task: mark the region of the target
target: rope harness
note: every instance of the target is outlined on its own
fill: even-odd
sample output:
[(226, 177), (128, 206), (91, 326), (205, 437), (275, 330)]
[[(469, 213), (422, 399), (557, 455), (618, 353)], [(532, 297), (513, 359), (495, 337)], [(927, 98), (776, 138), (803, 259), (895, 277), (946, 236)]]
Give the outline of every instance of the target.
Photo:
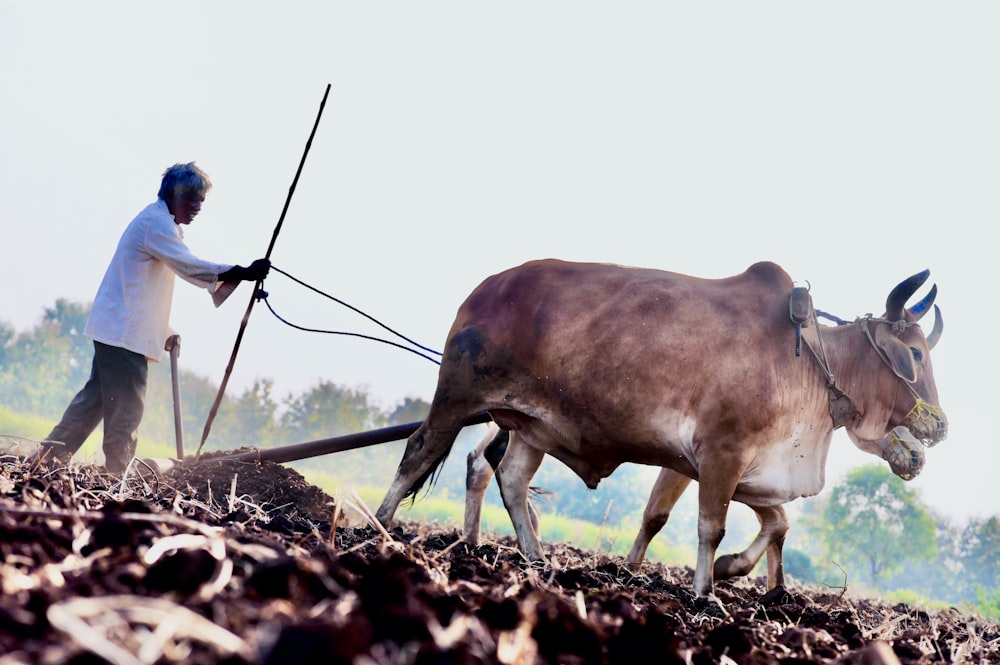
[(384, 339), (359, 333), (310, 328), (293, 323), (280, 316), (275, 310), (268, 299), (269, 294), (261, 288), (257, 290), (255, 297), (259, 300), (263, 300), (270, 312), (281, 322), (293, 328), (307, 332), (312, 332), (357, 337), (390, 345), (408, 351), (440, 366), (440, 361), (422, 352), (424, 352), (441, 357), (441, 353), (420, 344), (399, 333), (361, 310), (309, 284), (276, 267), (272, 263), (271, 270), (281, 274), (312, 291), (345, 307), (363, 316), (389, 332), (413, 346), (408, 346)]
[[(811, 351), (826, 379), (827, 387), (830, 393), (830, 412), (835, 429), (845, 425), (856, 417), (857, 411), (851, 399), (837, 387), (835, 377), (831, 371), (818, 321), (817, 314), (821, 315), (836, 322), (838, 326), (848, 324), (848, 322), (813, 309), (810, 303), (808, 320), (815, 325), (817, 338), (820, 349), (819, 354), (806, 339), (806, 347)], [(914, 398), (915, 404), (904, 418), (905, 425), (924, 445), (930, 447), (944, 439), (947, 433), (946, 419), (941, 408), (923, 400), (910, 383), (897, 376)], [(902, 319), (894, 321), (885, 318), (875, 317), (870, 313), (855, 319), (878, 357), (891, 369), (892, 365), (887, 353), (875, 342), (869, 323), (883, 323), (892, 326), (893, 333), (898, 336), (908, 328), (919, 325), (915, 322), (908, 322)], [(907, 440), (899, 437), (894, 431), (894, 442)]]
[[(819, 354), (806, 339), (806, 347), (812, 353), (825, 377), (829, 398), (829, 403), (828, 407), (835, 429), (839, 428), (854, 420), (857, 414), (853, 401), (842, 391), (837, 387), (835, 377), (832, 373), (817, 318), (817, 312), (813, 309), (811, 299), (806, 288), (797, 286), (793, 291), (790, 300), (790, 315), (793, 322), (796, 326), (796, 355), (800, 355), (799, 344), (801, 340), (801, 326), (811, 323), (815, 326), (820, 350)], [(836, 318), (838, 325), (842, 325), (848, 323)]]
[[(942, 409), (923, 400), (910, 383), (897, 374), (899, 379), (913, 396), (916, 403), (903, 419), (904, 425), (896, 427), (885, 437), (882, 456), (889, 464), (894, 474), (906, 481), (914, 479), (921, 471), (926, 461), (924, 448), (933, 446), (947, 435), (947, 423)], [(845, 320), (814, 310), (806, 289), (799, 287), (793, 289), (792, 300), (799, 299), (799, 303), (790, 305), (791, 320), (798, 328), (811, 322), (815, 325), (819, 352), (806, 339), (806, 345), (813, 355), (825, 377), (830, 397), (829, 410), (835, 429), (852, 422), (857, 417), (857, 410), (852, 400), (838, 388), (828, 360), (817, 315), (833, 321), (839, 326), (850, 324)], [(919, 324), (902, 320), (893, 321), (867, 314), (855, 320), (878, 357), (892, 370), (892, 363), (886, 352), (877, 344), (870, 327), (870, 323), (891, 325), (894, 335), (901, 335), (907, 328)], [(800, 333), (797, 329), (796, 355), (798, 355)], [(803, 317), (803, 298), (807, 303), (805, 309), (808, 313)]]

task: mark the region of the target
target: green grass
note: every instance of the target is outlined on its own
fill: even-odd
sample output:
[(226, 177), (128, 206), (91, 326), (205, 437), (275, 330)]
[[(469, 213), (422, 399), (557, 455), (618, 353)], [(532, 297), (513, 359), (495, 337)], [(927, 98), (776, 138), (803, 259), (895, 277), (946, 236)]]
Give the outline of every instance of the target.
[[(48, 435), (56, 423), (48, 419), (36, 416), (28, 416), (17, 414), (0, 405), (0, 435), (7, 435), (40, 441)], [(74, 457), (75, 461), (84, 464), (93, 464), (104, 458), (101, 452), (102, 438), (102, 430), (100, 427), (90, 435)], [(140, 437), (137, 453), (139, 457), (176, 457), (176, 445), (159, 442)], [(194, 453), (192, 448), (188, 453)]]
[(871, 595), (880, 595), (887, 600), (891, 602), (901, 603), (912, 606), (938, 610), (947, 610), (951, 605), (945, 602), (931, 600), (914, 591), (906, 589), (898, 589), (880, 593), (872, 593)]
[(39, 440), (46, 436), (54, 424), (49, 420), (34, 416), (26, 416), (14, 413), (4, 407), (0, 407), (0, 434), (22, 437)]

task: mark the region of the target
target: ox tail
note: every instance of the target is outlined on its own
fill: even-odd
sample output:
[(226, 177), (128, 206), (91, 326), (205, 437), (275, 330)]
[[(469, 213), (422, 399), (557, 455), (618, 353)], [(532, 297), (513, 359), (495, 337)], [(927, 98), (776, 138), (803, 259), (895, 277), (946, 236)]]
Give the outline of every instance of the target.
[[(410, 487), (404, 494), (402, 500), (412, 503), (423, 488), (428, 484), (428, 492), (433, 489), (445, 461), (453, 448), (455, 440), (462, 428), (466, 426), (490, 422), (492, 419), (488, 412), (484, 411), (464, 421), (462, 426), (452, 432), (447, 442), (434, 457), (428, 469), (415, 479)], [(434, 451), (438, 449), (437, 443), (444, 443), (446, 436), (442, 430), (438, 430), (434, 442), (427, 441), (427, 437), (430, 430), (426, 429), (427, 421), (425, 421), (413, 436), (422, 437), (417, 445), (418, 449), (427, 446), (429, 456), (434, 455)], [(407, 441), (407, 450), (404, 454), (404, 462), (410, 450), (411, 441)]]
[(427, 493), (431, 491), (436, 483), (444, 463), (452, 449), (453, 444), (447, 447), (433, 462), (429, 468), (422, 474), (415, 479), (413, 483), (404, 495), (404, 501), (408, 501), (411, 505), (416, 499), (421, 490), (427, 485)]
[[(436, 445), (443, 436), (436, 441), (432, 442), (427, 439), (427, 432), (418, 432), (415, 436), (424, 437), (418, 445), (426, 447), (431, 455), (434, 455), (435, 451), (439, 450), (427, 470), (417, 477), (403, 496), (403, 500), (412, 504), (417, 498), (419, 493), (427, 486), (427, 492), (431, 491), (436, 483), (445, 462), (453, 447), (459, 430), (451, 435), (446, 446), (440, 447)], [(409, 441), (406, 448), (410, 449)]]

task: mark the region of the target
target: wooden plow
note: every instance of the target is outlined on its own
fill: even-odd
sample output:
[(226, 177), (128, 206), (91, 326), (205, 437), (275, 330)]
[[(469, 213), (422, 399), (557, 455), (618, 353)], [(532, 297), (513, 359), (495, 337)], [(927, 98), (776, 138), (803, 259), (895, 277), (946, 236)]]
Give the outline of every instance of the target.
[[(164, 472), (180, 463), (196, 463), (200, 461), (233, 461), (285, 463), (395, 441), (406, 439), (418, 429), (422, 421), (410, 423), (300, 443), (268, 448), (254, 448), (233, 453), (216, 455), (209, 458), (179, 456), (179, 459), (160, 459), (146, 460)], [(490, 414), (483, 412), (467, 421), (465, 426), (487, 423), (491, 421)]]

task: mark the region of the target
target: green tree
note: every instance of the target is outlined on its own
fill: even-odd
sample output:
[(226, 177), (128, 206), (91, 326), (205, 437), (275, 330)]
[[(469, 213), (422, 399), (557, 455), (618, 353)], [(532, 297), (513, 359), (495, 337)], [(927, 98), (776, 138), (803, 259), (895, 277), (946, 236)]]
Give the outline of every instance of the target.
[(962, 565), (964, 577), (970, 585), (982, 587), (987, 590), (1000, 591), (1000, 517), (993, 516), (988, 518), (978, 518), (970, 520), (965, 527), (959, 540), (958, 557)]
[(91, 307), (59, 298), (53, 308), (45, 308), (42, 324), (39, 330), (48, 339), (58, 340), (57, 346), (59, 354), (58, 358), (59, 366), (65, 374), (65, 380), (75, 393), (89, 377), (93, 354), (93, 341), (83, 335)]
[(853, 469), (833, 491), (823, 513), (823, 519), (829, 526), (825, 544), (832, 556), (840, 561), (849, 569), (861, 571), (876, 589), (885, 578), (899, 572), (905, 560), (920, 561), (932, 560), (938, 555), (935, 540), (935, 522), (920, 500), (917, 492), (906, 487), (903, 481), (881, 465), (873, 464)]
[(977, 586), (975, 607), (978, 612), (984, 616), (996, 620), (1000, 620), (1000, 589), (993, 588), (990, 592), (980, 586)]
[(964, 600), (970, 600), (973, 596), (960, 560), (959, 551), (962, 528), (953, 524), (946, 518), (932, 514), (935, 521), (935, 534), (937, 549), (937, 557), (933, 560), (922, 559), (906, 561), (899, 571), (885, 582), (884, 588), (888, 590), (905, 589), (916, 591), (925, 597), (957, 604)]
[(287, 409), (280, 419), (281, 425), (292, 441), (299, 442), (332, 437), (337, 435), (358, 432), (380, 426), (384, 423), (384, 417), (376, 406), (372, 404), (366, 390), (341, 386), (328, 381), (321, 381), (305, 393), (288, 401)]
[(220, 411), (218, 419), (220, 433), (224, 440), (235, 446), (264, 447), (275, 445), (277, 403), (272, 397), (273, 379), (256, 379), (250, 388), (231, 400), (224, 412)]
[[(276, 415), (278, 405), (272, 397), (273, 381), (269, 379), (257, 379), (248, 389), (236, 396), (224, 395), (211, 428), (210, 435), (203, 452), (215, 450), (230, 450), (242, 447), (267, 447), (275, 445), (277, 436)], [(166, 442), (175, 440), (172, 381), (168, 363), (162, 362), (157, 364), (151, 363), (147, 391), (147, 407), (140, 430), (140, 436)], [(194, 454), (200, 442), (209, 411), (218, 391), (217, 387), (203, 377), (181, 370), (179, 377), (181, 400), (182, 423), (186, 454)]]
[(90, 308), (59, 298), (54, 307), (45, 309), (42, 320), (32, 331), (14, 336), (9, 328), (2, 330), (4, 363), (0, 369), (0, 399), (5, 405), (22, 413), (58, 418), (75, 392), (81, 388), (89, 375), (93, 350), (92, 342), (82, 334)]
[(421, 421), (425, 419), (429, 411), (430, 405), (422, 399), (407, 397), (393, 409), (388, 415), (386, 424), (390, 426), (406, 424)]
[(16, 330), (4, 321), (0, 320), (0, 368), (5, 368), (8, 363), (8, 354), (16, 339)]
[(785, 574), (795, 579), (808, 584), (815, 583), (817, 572), (810, 557), (805, 553), (798, 549), (785, 547), (783, 551), (783, 564)]

